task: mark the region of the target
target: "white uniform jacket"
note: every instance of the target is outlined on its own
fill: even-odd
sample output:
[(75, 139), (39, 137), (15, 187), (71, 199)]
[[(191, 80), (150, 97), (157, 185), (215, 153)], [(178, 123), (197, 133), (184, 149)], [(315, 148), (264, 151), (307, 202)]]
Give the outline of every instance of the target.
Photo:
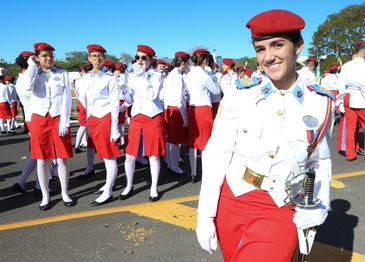
[(30, 89), (26, 87), (26, 83), (24, 75), (20, 73), (17, 80), (15, 88), (16, 88), (17, 92), (19, 98), (21, 103), (22, 103), (25, 115), (24, 117), (26, 122), (27, 121), (30, 122), (31, 120), (31, 116), (32, 114), (30, 110), (30, 105), (32, 93), (33, 92), (28, 90)]
[(220, 80), (220, 85), (224, 95), (229, 95), (229, 94), (237, 92), (237, 87), (235, 82), (238, 78), (237, 74), (233, 70), (228, 73), (222, 76), (222, 77)]
[(305, 86), (308, 86), (316, 83), (315, 73), (309, 70), (308, 67), (304, 66), (299, 70), (297, 72), (301, 78)]
[(328, 90), (338, 91), (339, 82), (339, 78), (337, 74), (335, 74), (329, 73), (328, 75), (323, 78), (321, 82), (321, 86), (322, 86)]
[[(331, 165), (330, 154), (326, 135), (320, 142), (311, 157), (310, 161), (306, 161), (309, 140), (314, 140), (325, 118), (328, 98), (306, 88), (300, 79), (289, 90), (278, 90), (268, 78), (264, 78), (262, 83), (249, 89), (244, 89), (237, 93), (235, 102), (232, 98), (227, 100), (223, 99), (221, 103), (221, 107), (215, 119), (212, 134), (202, 155), (202, 163), (203, 173), (198, 212), (203, 212), (211, 217), (215, 217), (220, 191), (225, 178), (233, 194), (237, 197), (257, 188), (241, 179), (247, 167), (260, 174), (268, 177), (272, 185), (272, 190), (267, 190), (279, 208), (283, 205), (287, 195), (285, 189), (285, 181), (293, 169), (288, 161), (280, 140), (285, 141), (292, 155), (302, 171), (309, 166), (314, 167), (317, 173), (315, 195), (323, 183), (329, 186), (331, 175)], [(320, 190), (321, 194), (329, 194), (329, 190)], [(329, 195), (325, 195), (322, 199), (327, 199)], [(333, 109), (330, 116), (333, 117)], [(214, 202), (213, 206), (208, 202)], [(320, 193), (317, 197), (321, 199)]]
[(68, 73), (65, 69), (53, 66), (48, 71), (44, 71), (36, 65), (36, 64), (31, 56), (28, 60), (28, 68), (24, 73), (24, 79), (25, 83), (24, 86), (25, 90), (32, 91), (30, 106), (30, 112), (44, 117), (48, 112), (52, 118), (53, 117), (60, 115), (60, 119), (59, 128), (65, 128), (70, 126), (71, 100), (71, 95), (69, 78)]
[(11, 100), (9, 90), (5, 84), (0, 83), (0, 103), (2, 103), (6, 102), (10, 104), (11, 104)]
[(17, 102), (18, 100), (18, 98), (16, 90), (14, 85), (13, 84), (9, 84), (8, 86), (7, 84), (9, 91), (10, 97), (10, 101), (13, 102)]
[(152, 68), (146, 72), (130, 72), (127, 82), (128, 89), (125, 95), (125, 101), (129, 104), (133, 104), (131, 112), (131, 116), (133, 117), (139, 114), (145, 115), (151, 118), (163, 112), (163, 108), (162, 104), (160, 100), (160, 93), (162, 86), (164, 78), (161, 71), (156, 71)]
[(339, 81), (339, 94), (340, 96), (346, 93), (350, 94), (349, 105), (350, 108), (365, 108), (365, 62), (364, 58), (359, 57), (355, 57), (354, 60), (348, 62), (344, 64), (341, 70)]

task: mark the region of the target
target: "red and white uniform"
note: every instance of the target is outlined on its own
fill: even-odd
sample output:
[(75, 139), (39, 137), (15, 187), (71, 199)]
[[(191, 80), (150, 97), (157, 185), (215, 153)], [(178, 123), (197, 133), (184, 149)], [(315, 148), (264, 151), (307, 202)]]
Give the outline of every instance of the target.
[(12, 117), (16, 117), (18, 115), (17, 104), (18, 98), (16, 90), (14, 85), (12, 84), (8, 84), (10, 85), (7, 85), (9, 90), (11, 105), (11, 113)]
[(210, 94), (218, 95), (221, 91), (218, 83), (214, 81), (212, 77), (205, 70), (199, 66), (192, 66), (190, 71), (186, 74), (186, 83), (189, 96), (188, 118), (189, 142), (189, 147), (204, 150), (206, 144), (211, 134), (213, 123), (213, 118), (211, 98)]
[[(217, 95), (212, 93), (210, 94), (212, 105), (213, 119), (214, 119), (217, 113), (220, 103), (220, 102), (222, 99), (222, 91)], [(220, 80), (222, 77), (223, 76), (221, 72), (217, 71), (218, 72), (213, 72), (212, 74), (215, 79), (214, 79), (218, 84), (220, 81)]]
[[(124, 85), (125, 87), (127, 84), (127, 78), (125, 74), (120, 74), (118, 77), (118, 86), (120, 86), (122, 90)], [(119, 124), (123, 124), (125, 123), (125, 119), (126, 111), (122, 111), (124, 112), (119, 112)], [(121, 107), (123, 105), (125, 100), (123, 92), (119, 92), (119, 103)]]
[(365, 76), (364, 72), (365, 68), (365, 62), (364, 58), (359, 57), (355, 57), (353, 60), (346, 63), (342, 67), (339, 79), (339, 95), (343, 96), (343, 103), (345, 108), (346, 120), (346, 155), (347, 159), (352, 159), (356, 158), (356, 139), (355, 135), (358, 127), (358, 123), (359, 121), (363, 129), (365, 128)]
[(10, 107), (11, 101), (10, 97), (9, 90), (5, 84), (0, 83), (0, 118), (5, 119), (9, 119), (11, 118), (11, 114)]
[[(36, 65), (32, 57), (28, 58), (28, 68), (24, 74), (24, 87), (25, 91), (32, 91), (30, 102), (31, 122), (31, 128), (32, 132), (31, 139), (31, 151), (33, 159), (44, 159), (67, 158), (72, 157), (72, 151), (70, 127), (71, 99), (68, 72), (64, 69), (53, 66), (48, 70), (44, 71)], [(59, 137), (59, 129), (69, 128), (68, 133), (63, 137)]]
[(32, 93), (33, 92), (29, 90), (28, 91), (26, 87), (23, 86), (27, 83), (26, 82), (23, 74), (20, 73), (17, 80), (15, 88), (16, 88), (17, 94), (19, 98), (21, 103), (23, 106), (25, 123), (27, 126), (29, 133), (30, 131), (29, 127), (30, 127), (31, 116), (32, 114), (30, 110), (30, 105)]
[(224, 95), (224, 96), (233, 94), (234, 95), (237, 91), (238, 90), (235, 82), (238, 78), (237, 73), (232, 70), (228, 73), (222, 76), (219, 83), (221, 88)]
[(97, 74), (92, 70), (82, 78), (81, 82), (82, 86), (80, 89), (79, 99), (81, 103), (86, 106), (87, 118), (87, 123), (91, 137), (95, 146), (99, 159), (117, 157), (121, 155), (117, 141), (111, 142), (112, 138), (120, 137), (118, 126), (119, 102), (119, 89), (117, 83), (117, 79), (111, 72), (104, 70), (100, 70)]
[(174, 68), (163, 82), (164, 98), (165, 117), (167, 133), (167, 142), (173, 144), (187, 144), (187, 139), (188, 131), (187, 127), (183, 127), (183, 123), (187, 123), (187, 116), (185, 95), (186, 91), (186, 86), (184, 76), (178, 68)]
[(163, 108), (160, 99), (160, 93), (164, 79), (162, 73), (151, 68), (151, 69), (146, 72), (140, 67), (129, 74), (128, 81), (128, 90), (125, 94), (125, 100), (128, 104), (132, 104), (131, 115), (131, 121), (128, 130), (128, 135), (126, 143), (126, 153), (135, 156), (139, 156), (138, 152), (141, 147), (141, 154), (145, 156), (160, 156), (165, 155), (165, 140), (163, 112)]
[(78, 95), (82, 92), (81, 89), (82, 88), (84, 87), (83, 82), (83, 76), (75, 81), (75, 87), (78, 99), (77, 102), (78, 121), (80, 126), (86, 126), (86, 104), (83, 104), (83, 101), (80, 100), (80, 95)]

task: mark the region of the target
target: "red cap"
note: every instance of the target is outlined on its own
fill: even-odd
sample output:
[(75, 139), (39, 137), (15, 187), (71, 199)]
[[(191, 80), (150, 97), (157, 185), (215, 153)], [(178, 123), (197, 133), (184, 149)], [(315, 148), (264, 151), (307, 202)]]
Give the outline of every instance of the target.
[(12, 76), (6, 75), (5, 77), (4, 75), (4, 80), (7, 81), (13, 81), (14, 77)]
[(224, 58), (222, 62), (224, 64), (230, 67), (231, 66), (235, 63), (233, 59), (229, 58)]
[(34, 52), (28, 51), (25, 51), (21, 52), (21, 55), (25, 57), (30, 57), (35, 55)]
[(115, 67), (114, 63), (112, 63), (114, 62), (108, 59), (106, 59), (105, 58), (104, 63), (103, 65), (109, 67)]
[(207, 49), (201, 48), (197, 49), (192, 53), (198, 55), (200, 54), (203, 55), (209, 55), (210, 53)]
[(304, 20), (299, 16), (293, 13), (286, 10), (271, 10), (259, 14), (255, 16), (247, 22), (246, 27), (250, 29), (252, 38), (258, 38), (266, 36), (272, 36), (284, 33), (294, 32), (299, 31), (304, 28), (305, 24)]
[(239, 66), (236, 68), (242, 72), (246, 71), (246, 68), (243, 66)]
[(161, 59), (157, 59), (156, 63), (157, 61), (157, 65), (163, 65), (168, 66), (168, 64), (165, 60)]
[(329, 69), (328, 71), (330, 72), (334, 72), (337, 71), (338, 67), (339, 66), (332, 65)]
[(365, 40), (361, 41), (356, 43), (358, 44), (356, 44), (357, 46), (364, 45), (365, 45)]
[(35, 50), (38, 51), (55, 51), (55, 49), (50, 45), (46, 43), (40, 42), (38, 42), (33, 45)]
[(107, 52), (101, 45), (95, 44), (89, 44), (87, 47), (87, 49), (89, 53), (94, 52), (107, 53)]
[(331, 66), (337, 66), (337, 67), (341, 65), (341, 63), (339, 62), (333, 62)]
[(330, 73), (330, 69), (326, 69), (328, 70), (324, 70), (324, 73)]
[(254, 73), (253, 72), (251, 69), (247, 68), (246, 67), (245, 73), (248, 77), (252, 77), (250, 76)]
[(306, 60), (308, 61), (312, 61), (316, 63), (318, 66), (318, 60), (314, 57), (310, 57)]
[(175, 53), (176, 58), (177, 57), (181, 57), (189, 59), (190, 57), (190, 55), (186, 52), (183, 51), (179, 51)]
[(117, 70), (119, 70), (125, 65), (121, 62), (119, 62), (115, 64), (116, 71)]
[(154, 50), (150, 47), (146, 45), (137, 45), (137, 51), (142, 52), (146, 54), (151, 57), (154, 57), (156, 54)]
[(218, 63), (214, 63), (214, 65), (217, 69), (218, 68), (220, 67)]
[(92, 66), (93, 68), (92, 64), (85, 64), (79, 67), (81, 70), (88, 71), (92, 70)]

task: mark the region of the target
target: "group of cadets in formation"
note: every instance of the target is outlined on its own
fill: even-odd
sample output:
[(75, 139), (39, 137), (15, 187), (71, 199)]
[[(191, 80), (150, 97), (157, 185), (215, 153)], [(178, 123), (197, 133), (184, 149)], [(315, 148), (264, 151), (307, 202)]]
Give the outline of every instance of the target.
[[(264, 72), (259, 68), (255, 71), (243, 66), (236, 67), (234, 59), (224, 58), (221, 66), (216, 63), (208, 50), (200, 48), (195, 50), (191, 55), (183, 51), (176, 52), (171, 64), (161, 59), (155, 59), (155, 51), (147, 45), (138, 45), (136, 55), (130, 69), (123, 62), (115, 63), (105, 58), (106, 50), (100, 44), (87, 45), (89, 63), (80, 67), (80, 78), (73, 82), (78, 99), (77, 106), (79, 127), (74, 148), (75, 153), (81, 152), (80, 145), (87, 145), (87, 168), (78, 178), (86, 178), (94, 174), (93, 162), (95, 155), (104, 160), (106, 171), (106, 182), (97, 192), (101, 195), (90, 204), (101, 205), (113, 200), (112, 189), (119, 170), (115, 159), (121, 155), (120, 146), (125, 145), (125, 162), (126, 186), (119, 196), (121, 200), (129, 198), (133, 193), (133, 178), (136, 161), (150, 165), (151, 179), (150, 201), (157, 201), (160, 197), (157, 187), (160, 170), (160, 157), (164, 156), (170, 175), (186, 175), (179, 166), (181, 144), (188, 144), (191, 181), (195, 183), (197, 179), (197, 160), (198, 150), (203, 151), (211, 134), (214, 118), (219, 112), (219, 104), (222, 98), (228, 100), (234, 97), (236, 92), (240, 92), (239, 86), (247, 86), (266, 77)], [(68, 207), (77, 203), (68, 196), (69, 164), (67, 160), (73, 156), (71, 144), (70, 124), (71, 96), (70, 82), (67, 71), (53, 64), (53, 47), (46, 43), (34, 43), (34, 52), (22, 51), (15, 61), (20, 66), (21, 70), (14, 87), (14, 77), (6, 75), (1, 77), (0, 90), (0, 126), (2, 134), (11, 133), (20, 125), (16, 122), (18, 96), (24, 111), (25, 127), (31, 137), (31, 153), (17, 182), (13, 187), (14, 191), (24, 193), (26, 179), (33, 170), (37, 169), (36, 193), (43, 195), (39, 208), (44, 211), (49, 209), (49, 179), (57, 174), (61, 183), (63, 203)], [(346, 89), (361, 68), (356, 66), (357, 57), (342, 68), (350, 68), (341, 72), (341, 63), (333, 63), (320, 81), (321, 86), (333, 93), (337, 98), (337, 108), (340, 112), (341, 120), (339, 126), (338, 151), (350, 161), (356, 160), (356, 153), (361, 153), (361, 147), (356, 143), (359, 121), (363, 126), (364, 116), (357, 114), (359, 108), (365, 108), (365, 102), (361, 89)], [(316, 83), (315, 72), (318, 62), (315, 58), (308, 58), (304, 67), (297, 72), (307, 87)], [(129, 121), (128, 134), (125, 134), (125, 118)], [(364, 41), (356, 45), (365, 45)]]

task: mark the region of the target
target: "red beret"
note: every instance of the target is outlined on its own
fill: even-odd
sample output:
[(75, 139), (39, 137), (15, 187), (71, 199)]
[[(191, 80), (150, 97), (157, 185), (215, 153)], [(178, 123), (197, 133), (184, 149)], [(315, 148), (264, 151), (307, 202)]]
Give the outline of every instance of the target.
[(337, 71), (338, 67), (339, 66), (332, 65), (329, 69), (328, 71), (330, 72), (334, 72)]
[(209, 55), (210, 53), (207, 49), (201, 48), (197, 49), (192, 53), (195, 54), (200, 55), (198, 54), (205, 55)]
[(89, 53), (94, 52), (107, 53), (107, 52), (101, 45), (95, 44), (89, 44), (87, 47), (87, 49)]
[(328, 70), (324, 70), (324, 73), (329, 73), (330, 71), (330, 69), (326, 69)]
[(117, 70), (119, 70), (125, 65), (121, 62), (119, 62), (115, 64), (116, 71)]
[(109, 67), (115, 67), (114, 63), (112, 63), (114, 62), (108, 59), (105, 59), (104, 64), (102, 65)]
[(25, 57), (30, 57), (35, 55), (33, 52), (29, 51), (25, 51), (21, 52), (21, 55)]
[(310, 57), (306, 60), (308, 61), (312, 61), (316, 63), (317, 64), (318, 64), (318, 60), (314, 57)]
[(190, 57), (190, 55), (186, 52), (183, 51), (179, 51), (175, 53), (176, 58), (177, 57), (181, 57), (189, 59)]
[(337, 67), (342, 64), (339, 62), (333, 62), (331, 66), (337, 66)]
[(40, 42), (38, 42), (33, 45), (35, 50), (38, 51), (46, 51), (50, 50), (51, 51), (55, 51), (55, 49), (50, 45), (46, 43)]
[(246, 71), (246, 68), (243, 66), (239, 66), (236, 68), (242, 72)]
[(358, 44), (356, 44), (357, 46), (364, 45), (365, 45), (365, 40), (361, 41), (356, 43)]
[(142, 52), (146, 54), (151, 57), (154, 57), (156, 54), (154, 50), (150, 47), (146, 45), (137, 45), (137, 51)]
[(252, 77), (250, 76), (254, 73), (253, 72), (251, 69), (247, 68), (246, 67), (245, 73), (248, 77)]
[(85, 71), (89, 71), (92, 70), (93, 67), (92, 64), (87, 64), (80, 66), (80, 69)]
[(222, 62), (224, 64), (230, 67), (231, 66), (235, 63), (233, 59), (229, 58), (224, 58)]
[(7, 81), (13, 81), (14, 77), (12, 76), (6, 75), (5, 77), (4, 75), (4, 80)]
[(168, 64), (165, 60), (161, 59), (157, 59), (157, 64), (160, 65), (166, 65), (167, 67)]
[(293, 13), (286, 10), (271, 10), (259, 14), (255, 16), (247, 22), (246, 27), (250, 29), (252, 38), (258, 38), (266, 36), (272, 36), (284, 33), (294, 32), (299, 31), (304, 28), (305, 24), (304, 20), (299, 16)]

